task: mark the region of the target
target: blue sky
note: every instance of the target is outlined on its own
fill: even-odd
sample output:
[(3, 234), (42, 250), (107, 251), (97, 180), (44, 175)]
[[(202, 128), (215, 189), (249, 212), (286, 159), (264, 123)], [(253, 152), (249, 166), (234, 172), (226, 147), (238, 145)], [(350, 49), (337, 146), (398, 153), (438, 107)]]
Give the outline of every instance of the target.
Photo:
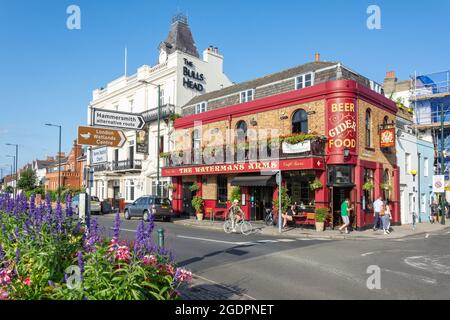
[[(320, 0), (310, 1), (278, 0), (274, 1), (238, 0), (217, 1), (209, 0), (70, 0), (48, 0), (42, 1), (0, 0), (0, 167), (9, 165), (11, 161), (4, 155), (13, 153), (13, 148), (5, 146), (7, 142), (20, 144), (19, 165), (57, 152), (57, 129), (43, 126), (47, 122), (63, 125), (63, 151), (68, 152), (76, 136), (77, 125), (86, 124), (86, 108), (91, 98), (92, 90), (103, 86), (123, 73), (124, 47), (128, 47), (128, 73), (134, 73), (139, 66), (145, 64), (154, 65), (157, 60), (159, 43), (167, 36), (171, 18), (178, 10), (187, 13), (195, 41), (200, 52), (209, 45), (218, 46), (225, 57), (225, 72), (235, 82), (240, 82), (313, 60), (315, 51), (321, 52), (322, 60), (339, 61), (356, 71), (381, 83), (387, 70), (395, 70), (399, 78), (404, 79), (415, 71), (427, 73), (450, 69), (450, 42), (445, 40), (450, 10), (450, 0), (409, 1)], [(81, 30), (67, 30), (66, 25), (66, 7), (76, 3), (81, 9)], [(370, 30), (366, 28), (367, 6), (375, 4), (381, 8), (382, 30)]]

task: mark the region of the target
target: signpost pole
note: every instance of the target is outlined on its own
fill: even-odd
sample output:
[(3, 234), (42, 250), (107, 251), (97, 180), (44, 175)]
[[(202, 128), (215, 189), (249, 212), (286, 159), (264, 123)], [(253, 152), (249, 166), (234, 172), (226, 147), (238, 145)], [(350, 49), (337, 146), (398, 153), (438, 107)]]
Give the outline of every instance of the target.
[[(445, 175), (444, 151), (444, 105), (445, 104), (441, 103), (441, 157), (440, 155), (441, 161), (441, 165), (440, 172), (441, 170), (441, 175)], [(441, 224), (445, 226), (445, 197), (446, 193), (445, 191), (445, 187), (444, 188), (444, 192), (442, 193), (441, 200)], [(445, 186), (445, 182), (444, 185)]]
[(282, 231), (282, 192), (281, 187), (282, 189), (282, 180), (281, 171), (280, 169), (277, 173), (276, 178), (278, 186), (278, 204), (279, 202), (278, 211), (278, 230), (281, 235)]
[(157, 196), (160, 196), (160, 119), (161, 99), (161, 87), (162, 86), (158, 85), (158, 103), (157, 122), (157, 171)]

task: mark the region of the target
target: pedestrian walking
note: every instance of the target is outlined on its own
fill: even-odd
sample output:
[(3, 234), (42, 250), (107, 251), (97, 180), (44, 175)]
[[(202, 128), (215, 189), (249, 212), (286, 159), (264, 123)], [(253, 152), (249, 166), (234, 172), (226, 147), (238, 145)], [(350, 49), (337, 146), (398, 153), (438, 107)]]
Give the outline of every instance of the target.
[(385, 204), (383, 204), (380, 214), (382, 220), (383, 230), (384, 234), (390, 234), (390, 224), (391, 212), (390, 205), (388, 200), (386, 200)]
[(350, 203), (348, 198), (346, 198), (341, 205), (341, 216), (343, 223), (343, 224), (339, 229), (340, 233), (343, 233), (343, 229), (345, 229), (345, 233), (348, 234), (349, 234), (348, 227), (350, 223), (349, 218), (349, 212), (353, 210), (353, 209), (354, 208), (350, 207)]
[(430, 222), (433, 223), (438, 222), (439, 208), (438, 204), (437, 203), (436, 199), (434, 199), (432, 204), (431, 207), (431, 217)]
[(380, 215), (381, 210), (383, 206), (383, 201), (381, 196), (377, 198), (377, 200), (373, 203), (374, 213), (374, 222), (373, 229), (375, 232), (378, 228), (378, 224), (379, 224), (381, 228), (382, 224), (382, 223)]

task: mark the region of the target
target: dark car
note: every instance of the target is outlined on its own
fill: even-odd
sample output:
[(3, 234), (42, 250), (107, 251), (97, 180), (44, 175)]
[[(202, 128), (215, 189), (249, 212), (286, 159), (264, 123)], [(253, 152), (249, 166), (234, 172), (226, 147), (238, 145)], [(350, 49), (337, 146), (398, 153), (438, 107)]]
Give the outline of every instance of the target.
[(142, 217), (145, 221), (149, 221), (150, 215), (153, 214), (156, 218), (163, 219), (163, 221), (170, 221), (173, 215), (173, 211), (171, 205), (171, 201), (167, 198), (163, 198), (155, 196), (144, 196), (139, 198), (131, 204), (126, 204), (124, 211), (125, 219), (129, 220), (132, 217)]

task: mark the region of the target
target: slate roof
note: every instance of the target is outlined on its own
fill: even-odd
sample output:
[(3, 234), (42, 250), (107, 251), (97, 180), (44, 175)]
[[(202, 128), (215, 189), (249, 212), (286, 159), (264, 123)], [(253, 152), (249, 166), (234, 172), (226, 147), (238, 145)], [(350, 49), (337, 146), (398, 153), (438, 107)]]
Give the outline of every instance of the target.
[(160, 44), (160, 49), (164, 49), (168, 55), (178, 50), (199, 58), (200, 57), (197, 49), (189, 26), (186, 17), (182, 15), (177, 15), (172, 19), (172, 23), (170, 31), (168, 36), (165, 41)]
[(324, 68), (338, 64), (338, 62), (330, 62), (320, 61), (318, 62), (312, 62), (301, 65), (265, 76), (249, 81), (237, 84), (215, 91), (202, 95), (195, 97), (188, 102), (185, 106), (192, 105), (201, 102), (210, 100), (237, 93), (244, 90), (257, 88), (263, 85), (294, 77), (301, 74), (311, 72)]

